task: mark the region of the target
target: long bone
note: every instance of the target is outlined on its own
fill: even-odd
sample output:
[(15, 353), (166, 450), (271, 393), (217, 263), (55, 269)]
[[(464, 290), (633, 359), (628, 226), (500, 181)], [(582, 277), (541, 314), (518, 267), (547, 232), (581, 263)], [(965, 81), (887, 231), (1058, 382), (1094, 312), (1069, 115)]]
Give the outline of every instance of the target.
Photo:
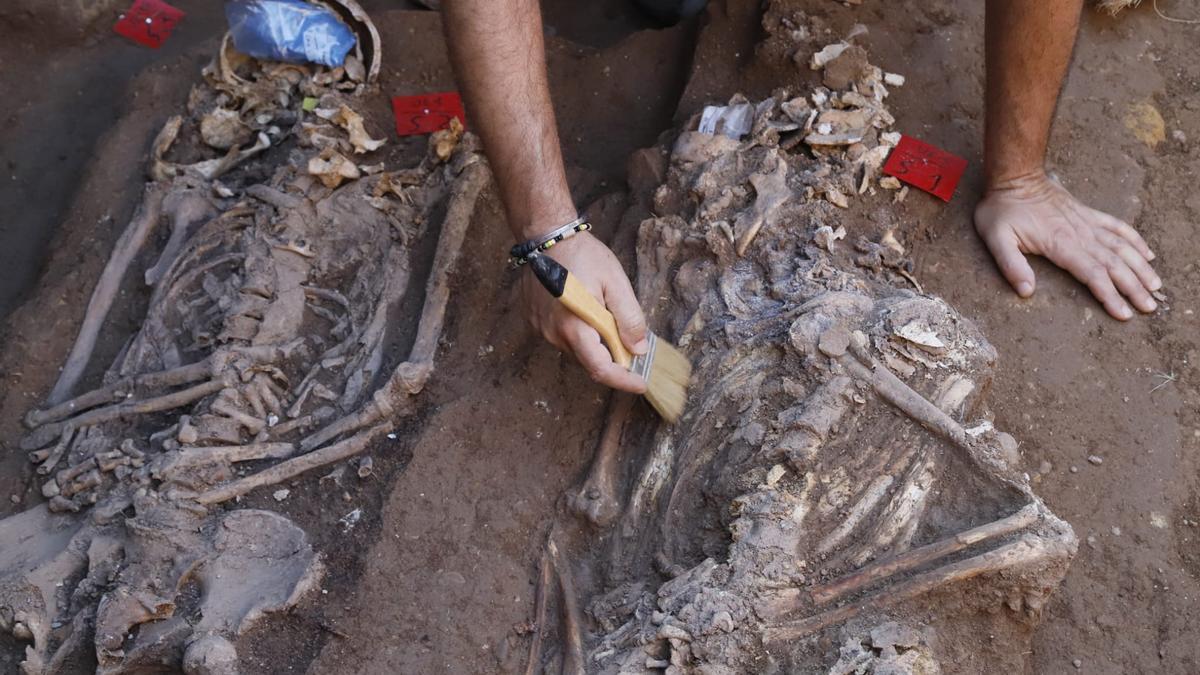
[(588, 519), (592, 524), (601, 527), (611, 524), (620, 514), (617, 483), (622, 453), (621, 439), (623, 430), (636, 400), (630, 395), (614, 392), (600, 441), (595, 452), (594, 459), (584, 483), (570, 501), (571, 508), (579, 515)]
[(1035, 524), (1042, 517), (1037, 503), (1031, 503), (1010, 516), (960, 533), (953, 536), (906, 552), (888, 559), (879, 561), (829, 583), (813, 588), (810, 592), (813, 601), (819, 605), (827, 604), (879, 581), (916, 569), (935, 560), (951, 555), (981, 542), (1013, 533)]
[(547, 545), (550, 553), (552, 563), (559, 580), (561, 596), (561, 609), (566, 636), (564, 640), (565, 653), (561, 669), (562, 675), (581, 675), (585, 673), (584, 664), (581, 614), (572, 574), (569, 563), (561, 553), (557, 544), (552, 536)]
[(41, 447), (60, 434), (65, 427), (70, 426), (78, 427), (91, 426), (103, 422), (136, 415), (175, 409), (216, 393), (229, 386), (233, 382), (218, 378), (179, 391), (148, 399), (121, 403), (94, 409), (64, 421), (50, 423), (40, 427), (22, 441), (22, 446), (27, 449)]
[(97, 337), (120, 288), (121, 281), (133, 259), (141, 249), (161, 217), (166, 188), (159, 184), (153, 183), (146, 186), (142, 199), (129, 223), (114, 246), (113, 252), (95, 286), (75, 342), (59, 376), (47, 399), (51, 405), (58, 404), (67, 398), (81, 377), (94, 350)]
[(389, 421), (370, 428), (339, 442), (285, 461), (253, 474), (206, 491), (197, 496), (196, 501), (206, 506), (223, 502), (245, 494), (257, 488), (280, 483), (300, 475), (315, 468), (340, 461), (361, 453), (377, 437), (391, 430), (394, 425)]
[(862, 613), (909, 600), (950, 584), (993, 572), (1002, 572), (1058, 559), (1068, 559), (1072, 552), (1072, 544), (1058, 539), (1042, 537), (1034, 534), (1028, 534), (1012, 542), (987, 552), (914, 576), (860, 602), (856, 602), (797, 621), (777, 624), (766, 629), (763, 636), (764, 644), (770, 645), (801, 639), (833, 624), (843, 622)]

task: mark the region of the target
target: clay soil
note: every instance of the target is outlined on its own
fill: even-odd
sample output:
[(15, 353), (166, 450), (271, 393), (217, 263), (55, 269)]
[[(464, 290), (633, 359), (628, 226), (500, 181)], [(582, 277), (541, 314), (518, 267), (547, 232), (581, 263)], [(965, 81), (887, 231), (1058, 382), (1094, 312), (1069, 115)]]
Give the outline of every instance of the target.
[[(1030, 673), (1092, 673), (1200, 673), (1196, 599), (1200, 591), (1200, 385), (1194, 222), (1200, 219), (1200, 66), (1194, 58), (1200, 27), (1164, 21), (1147, 5), (1113, 20), (1089, 10), (1053, 135), (1050, 163), (1078, 196), (1135, 224), (1154, 248), (1168, 299), (1157, 313), (1123, 324), (1111, 321), (1078, 283), (1041, 263), (1037, 296), (1024, 302), (1010, 292), (971, 230), (971, 208), (979, 194), (983, 103), (982, 3), (870, 1), (850, 8), (823, 0), (789, 0), (790, 6), (826, 17), (833, 41), (858, 22), (868, 27), (872, 61), (909, 79), (888, 101), (899, 129), (968, 158), (971, 167), (950, 204), (916, 193), (884, 215), (850, 208), (842, 222), (851, 232), (881, 218), (897, 223), (917, 262), (916, 279), (980, 324), (1002, 359), (989, 399), (998, 426), (1020, 439), (1024, 465), (1051, 509), (1072, 523), (1083, 544), (1033, 637), (1026, 662)], [(417, 419), (372, 451), (378, 471), (369, 479), (299, 480), (284, 503), (253, 494), (250, 503), (283, 511), (311, 534), (331, 570), (319, 594), (240, 641), (246, 673), (515, 673), (523, 670), (540, 545), (563, 492), (586, 471), (608, 394), (529, 332), (514, 307), (513, 282), (498, 253), (508, 245), (499, 205), (491, 195), (477, 210), (436, 372)], [(146, 149), (162, 121), (179, 107), (215, 47), (223, 22), (218, 2), (178, 0), (188, 16), (166, 48), (151, 53), (110, 34), (106, 20), (79, 35), (0, 15), (0, 90), (7, 94), (0, 152), (6, 174), (0, 182), (0, 312), (4, 312), (0, 368), (0, 517), (21, 510), (37, 499), (30, 470), (16, 447), (20, 416), (49, 390), (81, 319), (90, 289), (140, 192)], [(706, 20), (659, 31), (622, 0), (585, 3), (556, 0), (545, 3), (552, 83), (575, 198), (590, 205), (600, 236), (611, 237), (625, 205), (625, 157), (704, 105), (741, 90), (752, 97), (813, 76), (761, 66), (753, 50), (759, 36), (757, 2), (716, 2)], [(436, 14), (381, 1), (366, 2), (386, 40), (382, 92), (389, 95), (453, 89)], [(106, 329), (96, 364), (107, 363), (136, 325), (147, 298), (131, 281)], [(1132, 134), (1124, 119), (1135, 104), (1153, 105), (1165, 122), (1165, 140), (1151, 147)], [(12, 643), (0, 641), (0, 673), (13, 672), (18, 656)], [(986, 660), (945, 665), (950, 672), (990, 672)], [(337, 520), (357, 507), (364, 518), (348, 531)], [(419, 151), (420, 140), (399, 140), (396, 156)], [(1185, 12), (1188, 3), (1159, 2), (1160, 8)]]

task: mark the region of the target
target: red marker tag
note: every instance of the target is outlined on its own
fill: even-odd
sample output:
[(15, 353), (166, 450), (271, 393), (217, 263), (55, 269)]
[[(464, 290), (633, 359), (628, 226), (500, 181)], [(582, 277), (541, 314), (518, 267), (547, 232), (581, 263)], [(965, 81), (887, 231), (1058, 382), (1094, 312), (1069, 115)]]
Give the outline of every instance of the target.
[(151, 48), (157, 49), (164, 43), (180, 20), (185, 16), (184, 12), (159, 0), (134, 0), (133, 5), (125, 12), (114, 26), (115, 32), (135, 42)]
[(967, 160), (905, 135), (889, 156), (883, 168), (884, 173), (938, 197), (944, 201), (949, 202), (967, 165)]
[(462, 124), (466, 125), (465, 113), (460, 96), (455, 91), (412, 96), (393, 97), (392, 101), (397, 133), (400, 136), (431, 133), (448, 127), (452, 118), (457, 117)]

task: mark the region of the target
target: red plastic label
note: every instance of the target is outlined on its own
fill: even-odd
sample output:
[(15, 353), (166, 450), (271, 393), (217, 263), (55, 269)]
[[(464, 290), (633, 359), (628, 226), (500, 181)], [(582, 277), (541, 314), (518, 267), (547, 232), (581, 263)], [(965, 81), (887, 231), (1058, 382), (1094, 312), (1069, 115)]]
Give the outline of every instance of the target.
[(455, 116), (466, 127), (465, 111), (459, 94), (452, 92), (444, 92), (412, 96), (393, 97), (392, 101), (397, 133), (400, 136), (431, 133), (446, 128)]
[(898, 145), (890, 154), (883, 168), (884, 173), (938, 197), (944, 201), (949, 202), (967, 165), (967, 160), (908, 136), (902, 136)]
[(133, 4), (120, 18), (114, 27), (115, 32), (135, 42), (151, 48), (157, 49), (165, 42), (178, 22), (185, 16), (184, 12), (159, 0), (134, 0)]

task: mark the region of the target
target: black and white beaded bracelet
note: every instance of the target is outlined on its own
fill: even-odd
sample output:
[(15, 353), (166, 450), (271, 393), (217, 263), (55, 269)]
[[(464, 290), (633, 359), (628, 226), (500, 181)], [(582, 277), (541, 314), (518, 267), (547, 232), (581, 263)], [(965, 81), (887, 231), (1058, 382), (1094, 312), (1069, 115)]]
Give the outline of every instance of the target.
[(591, 224), (586, 221), (585, 217), (581, 216), (572, 221), (539, 238), (530, 240), (512, 247), (509, 253), (509, 263), (512, 268), (518, 268), (528, 263), (530, 256), (536, 253), (542, 253), (547, 251), (557, 244), (578, 234), (591, 229)]

